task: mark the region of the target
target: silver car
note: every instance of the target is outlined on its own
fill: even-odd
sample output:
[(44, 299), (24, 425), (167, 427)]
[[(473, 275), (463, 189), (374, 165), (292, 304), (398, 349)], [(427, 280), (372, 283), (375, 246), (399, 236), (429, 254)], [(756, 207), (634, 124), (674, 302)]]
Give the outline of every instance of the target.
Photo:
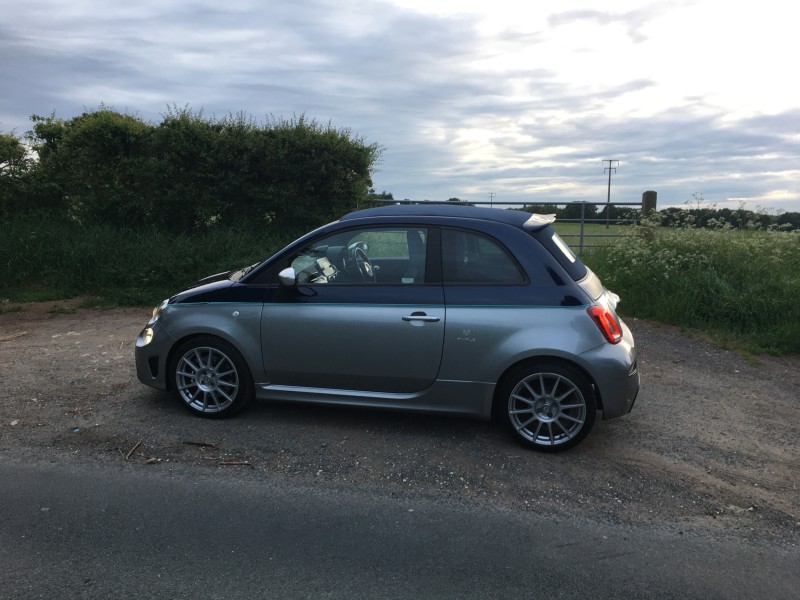
[(555, 451), (577, 445), (590, 431), (599, 413), (605, 419), (623, 416), (631, 410), (640, 385), (632, 334), (615, 313), (618, 297), (607, 289), (550, 227), (555, 217), (491, 208), (420, 204), (387, 206), (355, 212), (306, 235), (262, 263), (243, 269), (210, 277), (162, 302), (136, 341), (136, 362), (139, 381), (158, 389), (174, 391), (188, 410), (205, 417), (224, 417), (238, 412), (252, 399), (359, 406), (502, 419), (519, 441), (536, 450)]

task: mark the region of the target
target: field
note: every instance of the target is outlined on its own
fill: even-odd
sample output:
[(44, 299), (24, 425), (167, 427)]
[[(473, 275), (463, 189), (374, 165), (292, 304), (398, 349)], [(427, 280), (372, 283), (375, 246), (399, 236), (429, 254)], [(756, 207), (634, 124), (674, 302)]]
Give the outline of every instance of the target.
[[(597, 248), (621, 242), (621, 238), (637, 234), (637, 227), (630, 225), (612, 225), (608, 227), (601, 223), (589, 223), (584, 225), (583, 230), (584, 237), (583, 244), (584, 253), (590, 252)], [(555, 221), (554, 228), (564, 240), (578, 254), (581, 247), (580, 233), (582, 228), (579, 223)]]
[[(621, 234), (625, 237), (589, 238), (582, 258), (621, 299), (620, 312), (624, 317), (648, 318), (713, 337), (718, 343), (757, 352), (800, 354), (800, 234), (781, 232), (695, 229), (621, 225), (606, 229), (604, 224), (589, 224), (585, 231), (602, 234)], [(300, 233), (290, 231), (213, 229), (187, 234), (168, 234), (155, 228), (119, 229), (104, 225), (91, 226), (17, 218), (0, 223), (0, 313), (19, 310), (18, 303), (85, 296), (87, 306), (146, 306), (155, 304), (178, 289), (206, 275), (244, 266), (262, 260)], [(557, 230), (563, 234), (578, 233), (579, 224), (557, 223)], [(564, 240), (577, 250), (578, 238), (568, 237)]]

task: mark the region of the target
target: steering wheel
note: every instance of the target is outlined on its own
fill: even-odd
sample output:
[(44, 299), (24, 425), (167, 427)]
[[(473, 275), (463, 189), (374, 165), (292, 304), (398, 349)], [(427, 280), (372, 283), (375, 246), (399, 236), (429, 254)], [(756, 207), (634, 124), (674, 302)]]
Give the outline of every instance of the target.
[(365, 251), (359, 247), (355, 247), (352, 251), (352, 258), (355, 265), (362, 280), (371, 283), (375, 283), (376, 281), (374, 270)]

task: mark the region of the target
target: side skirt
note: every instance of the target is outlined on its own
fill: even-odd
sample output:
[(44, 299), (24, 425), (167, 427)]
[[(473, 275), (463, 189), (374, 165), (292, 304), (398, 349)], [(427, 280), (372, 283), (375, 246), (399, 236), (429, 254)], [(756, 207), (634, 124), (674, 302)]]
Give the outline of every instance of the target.
[(417, 393), (396, 393), (358, 390), (349, 390), (277, 385), (266, 383), (258, 383), (255, 387), (256, 397), (260, 399), (307, 403), (363, 407), (428, 413), (457, 415), (485, 419), (491, 418), (491, 407), (495, 384), (491, 383), (452, 381), (437, 381), (430, 387)]

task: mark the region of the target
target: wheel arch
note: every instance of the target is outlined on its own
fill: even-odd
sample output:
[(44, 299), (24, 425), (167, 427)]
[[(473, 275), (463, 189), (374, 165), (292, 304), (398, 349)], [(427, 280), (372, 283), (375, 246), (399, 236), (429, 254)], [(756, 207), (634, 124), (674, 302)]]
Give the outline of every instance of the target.
[[(170, 385), (174, 377), (177, 388), (177, 395), (184, 407), (194, 414), (208, 418), (222, 418), (238, 414), (252, 399), (254, 386), (250, 367), (236, 346), (222, 337), (211, 335), (186, 335), (169, 351), (169, 369), (166, 380)], [(184, 359), (187, 366), (183, 366)]]
[(230, 345), (242, 356), (249, 375), (252, 381), (253, 376), (252, 369), (247, 360), (245, 355), (234, 341), (223, 336), (207, 332), (195, 332), (184, 335), (182, 338), (177, 339), (172, 345), (167, 354), (165, 364), (165, 382), (167, 391), (174, 391), (175, 387), (172, 375), (178, 351), (181, 348), (188, 342), (195, 339), (210, 338), (216, 339)]
[(493, 419), (497, 419), (500, 414), (500, 403), (498, 400), (500, 390), (503, 389), (505, 382), (511, 372), (521, 366), (535, 366), (539, 364), (556, 364), (577, 370), (587, 381), (590, 385), (594, 394), (597, 410), (603, 411), (602, 397), (594, 379), (589, 372), (578, 363), (560, 356), (554, 355), (538, 355), (524, 358), (513, 363), (508, 366), (498, 379), (493, 392), (492, 401), (491, 414)]

